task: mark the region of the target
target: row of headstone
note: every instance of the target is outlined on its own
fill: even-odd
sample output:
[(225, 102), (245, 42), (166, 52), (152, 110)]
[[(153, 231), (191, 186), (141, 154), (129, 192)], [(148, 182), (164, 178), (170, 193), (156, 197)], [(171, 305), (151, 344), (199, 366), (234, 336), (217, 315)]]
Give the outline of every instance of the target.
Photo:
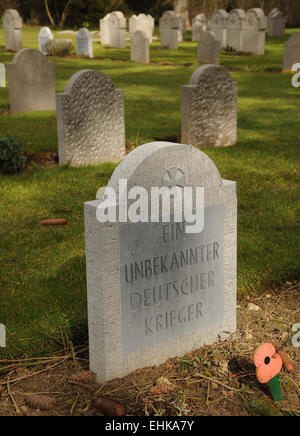
[[(77, 55), (81, 55), (86, 56), (93, 58), (93, 42), (92, 37), (88, 29), (82, 27), (77, 33)], [(48, 55), (49, 53), (47, 49), (47, 45), (49, 41), (54, 40), (54, 37), (49, 27), (41, 27), (39, 34), (39, 49), (44, 55)]]
[(22, 49), (22, 19), (17, 10), (13, 9), (7, 9), (2, 17), (2, 21), (4, 30), (5, 40), (5, 49), (10, 51), (17, 52)]

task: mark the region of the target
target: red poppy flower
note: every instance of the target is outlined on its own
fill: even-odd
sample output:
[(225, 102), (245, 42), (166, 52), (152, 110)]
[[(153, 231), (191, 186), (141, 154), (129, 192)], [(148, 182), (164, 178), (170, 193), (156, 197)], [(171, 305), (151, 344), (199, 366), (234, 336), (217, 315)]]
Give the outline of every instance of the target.
[(277, 376), (281, 369), (283, 364), (280, 355), (276, 353), (275, 347), (271, 343), (266, 343), (261, 346), (255, 353), (254, 362), (257, 369), (257, 376), (258, 380), (262, 383), (267, 383), (271, 380), (276, 376)]

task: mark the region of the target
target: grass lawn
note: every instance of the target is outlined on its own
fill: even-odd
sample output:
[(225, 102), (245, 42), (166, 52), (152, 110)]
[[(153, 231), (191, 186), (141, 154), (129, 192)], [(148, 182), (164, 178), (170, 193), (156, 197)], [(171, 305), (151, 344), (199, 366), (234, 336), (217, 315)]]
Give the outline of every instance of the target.
[[(40, 355), (53, 351), (55, 344), (63, 344), (70, 337), (75, 344), (87, 336), (86, 288), (83, 213), (83, 202), (94, 199), (99, 187), (107, 183), (116, 165), (107, 164), (76, 169), (67, 167), (46, 169), (33, 165), (22, 174), (11, 176), (0, 175), (0, 260), (1, 264), (0, 289), (0, 322), (6, 325), (8, 336), (7, 348), (2, 350), (0, 356), (10, 357)], [(235, 147), (203, 150), (214, 160), (223, 177), (238, 182), (239, 210), (238, 235), (238, 284), (239, 294), (259, 293), (268, 286), (298, 277), (300, 268), (299, 196), (299, 175), (300, 116), (299, 105), (300, 89), (291, 87), (291, 74), (281, 74), (284, 37), (267, 39), (266, 56), (241, 56), (223, 52), (221, 56), (221, 64), (230, 70), (233, 79), (239, 83), (239, 103), (238, 142)], [(69, 78), (80, 69), (98, 69), (110, 76), (117, 88), (125, 90), (126, 141), (128, 147), (156, 140), (175, 140), (180, 136), (181, 114), (181, 87), (188, 83), (190, 75), (196, 68), (196, 43), (188, 42), (181, 43), (178, 51), (160, 50), (158, 41), (151, 44), (151, 65), (145, 66), (129, 62), (129, 44), (125, 50), (105, 49), (98, 43), (94, 43), (94, 59), (76, 58), (48, 58), (55, 63), (57, 92), (62, 92)], [(0, 116), (0, 137), (9, 134), (17, 138), (28, 152), (57, 151), (56, 116), (54, 112), (43, 112)], [(24, 29), (23, 46), (38, 48), (38, 29)], [(69, 224), (64, 227), (47, 228), (39, 226), (39, 221), (52, 218), (68, 218)], [(4, 52), (4, 32), (0, 29), (0, 63), (9, 63), (14, 54)], [(0, 88), (0, 114), (9, 106), (7, 88)], [(173, 65), (161, 65), (168, 62)]]

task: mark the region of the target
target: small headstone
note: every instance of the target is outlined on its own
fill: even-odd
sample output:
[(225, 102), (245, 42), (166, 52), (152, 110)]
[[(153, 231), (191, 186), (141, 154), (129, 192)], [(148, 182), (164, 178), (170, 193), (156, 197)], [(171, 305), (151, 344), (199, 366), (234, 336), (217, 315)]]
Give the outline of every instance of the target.
[(138, 30), (133, 34), (133, 35), (131, 39), (131, 61), (136, 62), (147, 64), (150, 63), (150, 55), (149, 40), (145, 32)]
[(300, 59), (300, 32), (295, 32), (290, 36), (288, 41), (286, 43), (285, 41), (284, 50), (284, 61), (283, 70), (293, 71), (292, 70), (292, 68), (294, 64), (299, 63)]
[(48, 62), (46, 57), (38, 50), (27, 48), (21, 50), (15, 55), (12, 63), (7, 64), (7, 74), (10, 106), (10, 110), (13, 114), (26, 112), (39, 111), (52, 111), (56, 110), (55, 95), (55, 80), (54, 65), (52, 62)]
[(39, 49), (44, 55), (48, 55), (48, 53), (45, 47), (49, 40), (53, 40), (54, 37), (49, 27), (43, 27), (40, 29), (39, 36)]
[(88, 29), (85, 28), (81, 28), (78, 32), (77, 37), (77, 55), (80, 56), (80, 55), (87, 56), (90, 58), (93, 58), (93, 43), (91, 35)]
[(197, 43), (200, 39), (200, 31), (207, 31), (208, 29), (208, 25), (206, 15), (201, 13), (201, 14), (196, 15), (192, 21), (192, 41), (197, 41)]
[[(85, 203), (85, 223), (89, 332), (90, 366), (100, 383), (124, 376), (140, 368), (158, 365), (173, 357), (180, 357), (200, 347), (228, 339), (236, 330), (237, 195), (235, 182), (223, 180), (216, 166), (206, 154), (191, 146), (161, 142), (155, 142), (140, 146), (126, 156), (112, 176), (108, 186), (119, 193), (119, 181), (126, 179), (129, 191), (134, 187), (143, 187), (150, 199), (152, 188), (172, 185), (181, 187), (204, 188), (205, 195), (204, 212), (205, 219), (203, 232), (196, 234), (186, 233), (185, 222), (163, 222), (161, 214), (158, 222), (148, 222), (100, 223), (97, 219), (97, 207), (101, 204), (101, 200)], [(132, 204), (129, 199), (126, 213)]]
[(244, 10), (240, 9), (233, 9), (229, 14), (227, 26), (227, 47), (235, 50), (239, 52), (243, 52), (243, 35), (245, 22), (246, 18), (246, 14)]
[(199, 36), (197, 56), (198, 63), (205, 63), (219, 65), (220, 51), (221, 47), (220, 46), (221, 43), (216, 38), (215, 34), (210, 31), (200, 31)]
[(221, 44), (221, 48), (226, 48), (227, 44), (227, 27), (228, 13), (224, 10), (218, 10), (212, 15), (210, 23), (210, 28), (209, 30), (213, 32), (215, 34), (216, 38)]
[(285, 34), (285, 20), (284, 15), (279, 9), (275, 8), (269, 13), (268, 18), (268, 35), (271, 37), (277, 37), (284, 36)]
[(122, 12), (118, 11), (110, 13), (108, 19), (109, 37), (110, 41), (109, 43), (110, 47), (115, 48), (126, 48), (126, 31), (127, 27), (126, 20)]
[(6, 72), (5, 65), (1, 63), (0, 64), (0, 87), (6, 87)]
[(97, 164), (109, 161), (119, 162), (125, 155), (125, 133), (124, 110), (124, 98), (123, 91), (115, 89), (111, 79), (101, 72), (94, 70), (82, 70), (73, 75), (67, 83), (64, 94), (57, 94), (57, 118), (59, 153), (59, 162), (61, 166), (67, 164), (74, 166)]
[(235, 144), (237, 139), (237, 103), (238, 87), (237, 83), (233, 82), (229, 74), (226, 69), (220, 66), (210, 65), (205, 65), (198, 68), (193, 74), (190, 79), (189, 85), (183, 87), (182, 100), (182, 142), (194, 146), (209, 146), (214, 147), (229, 146)]
[(160, 19), (159, 24), (161, 43), (161, 48), (172, 49), (178, 49), (178, 41), (179, 19), (174, 11), (165, 11)]
[(258, 55), (264, 55), (265, 51), (266, 23), (266, 18), (262, 9), (258, 8), (254, 8), (247, 11), (245, 25), (244, 29), (243, 44), (243, 51), (246, 52)]
[(19, 14), (17, 10), (13, 9), (7, 9), (4, 13), (2, 20), (4, 30), (5, 38), (5, 49), (12, 51), (17, 52), (22, 49), (22, 19)]

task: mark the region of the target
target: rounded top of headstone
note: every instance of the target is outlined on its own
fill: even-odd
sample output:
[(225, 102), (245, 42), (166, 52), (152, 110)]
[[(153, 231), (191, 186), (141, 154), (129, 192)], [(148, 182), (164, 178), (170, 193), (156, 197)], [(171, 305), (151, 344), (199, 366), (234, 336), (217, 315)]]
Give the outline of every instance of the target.
[(152, 187), (162, 188), (168, 185), (168, 187), (203, 187), (207, 189), (222, 188), (222, 179), (218, 170), (214, 163), (206, 154), (194, 147), (187, 145), (164, 142), (152, 142), (138, 147), (126, 156), (113, 173), (108, 186), (113, 187), (117, 193), (119, 190), (119, 179), (126, 179), (128, 182), (128, 189), (137, 186), (144, 187), (149, 193)]
[(51, 36), (52, 34), (51, 29), (48, 27), (42, 27), (39, 32), (39, 36)]
[(162, 16), (161, 18), (163, 22), (167, 24), (167, 23), (171, 22), (174, 29), (175, 28), (179, 26), (179, 20), (177, 14), (173, 11), (165, 11)]
[(277, 8), (273, 8), (275, 9), (272, 9), (268, 15), (270, 18), (274, 18), (283, 17), (283, 13)]
[(237, 27), (242, 26), (246, 18), (246, 12), (242, 9), (234, 9), (230, 11), (228, 18), (228, 27)]
[(213, 24), (217, 25), (221, 25), (225, 26), (227, 21), (228, 17), (229, 14), (224, 10), (217, 10), (212, 16), (211, 20)]
[(246, 16), (246, 22), (248, 27), (250, 28), (263, 30), (266, 29), (266, 18), (263, 10), (259, 8), (252, 8), (247, 11)]
[(134, 40), (143, 40), (148, 39), (146, 32), (145, 32), (141, 30), (138, 30), (133, 33), (132, 38)]
[(121, 28), (126, 28), (126, 19), (123, 13), (124, 12), (119, 11), (115, 11), (111, 13), (109, 17), (111, 19), (116, 19), (118, 21), (120, 29)]
[(93, 90), (93, 94), (99, 93), (103, 93), (103, 89), (107, 89), (113, 92), (115, 88), (112, 81), (107, 75), (99, 71), (95, 70), (91, 70), (87, 70), (83, 70), (79, 71), (72, 76), (69, 80), (65, 88), (65, 94), (73, 94), (77, 95), (80, 93), (86, 93), (88, 88), (92, 89), (86, 85), (92, 82), (94, 83)]
[(201, 13), (199, 14), (198, 14), (194, 17), (192, 21), (193, 21), (193, 23), (199, 22), (200, 23), (207, 22), (207, 16), (206, 18), (205, 14)]
[(77, 37), (82, 38), (86, 38), (90, 37), (90, 33), (88, 29), (86, 28), (81, 28), (78, 30)]
[(4, 28), (15, 28), (17, 29), (22, 27), (22, 19), (19, 13), (16, 9), (6, 9), (2, 17), (3, 25)]
[(31, 48), (25, 48), (18, 51), (15, 55), (13, 59), (13, 63), (28, 63), (34, 63), (32, 64), (39, 62), (48, 62), (44, 54), (39, 50), (38, 50)]
[(221, 82), (222, 83), (227, 80), (232, 81), (231, 77), (229, 73), (224, 67), (216, 65), (210, 64), (200, 66), (195, 72), (194, 72), (190, 78), (189, 84), (195, 86), (201, 86), (204, 84), (217, 83)]

